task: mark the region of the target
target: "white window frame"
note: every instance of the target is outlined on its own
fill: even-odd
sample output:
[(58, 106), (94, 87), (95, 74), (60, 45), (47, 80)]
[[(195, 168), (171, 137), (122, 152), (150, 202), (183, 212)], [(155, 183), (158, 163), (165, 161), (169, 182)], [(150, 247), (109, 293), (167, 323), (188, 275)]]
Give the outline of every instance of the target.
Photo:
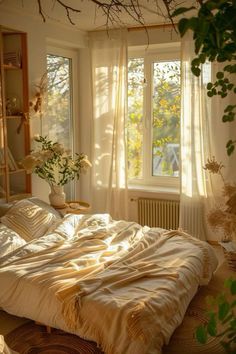
[[(79, 151), (79, 141), (75, 138), (79, 136), (78, 135), (79, 124), (78, 119), (79, 113), (78, 98), (79, 94), (78, 85), (78, 52), (76, 49), (62, 48), (57, 46), (51, 45), (47, 45), (47, 55), (53, 55), (65, 57), (71, 60), (71, 70), (72, 74), (70, 79), (72, 83), (71, 88), (72, 92), (71, 97), (71, 110), (70, 135), (71, 145), (70, 147), (72, 155), (73, 155), (75, 151)], [(75, 199), (76, 191), (75, 182), (77, 181), (75, 180), (70, 183), (70, 194), (72, 199)]]
[(151, 46), (147, 49), (143, 48), (129, 48), (129, 52), (128, 55), (129, 59), (136, 58), (144, 58), (144, 76), (147, 82), (147, 85), (144, 89), (143, 118), (144, 122), (143, 147), (143, 179), (129, 179), (128, 184), (130, 189), (137, 187), (141, 187), (143, 190), (146, 187), (152, 187), (152, 189), (167, 188), (179, 189), (180, 181), (180, 177), (158, 176), (152, 176), (152, 94), (153, 90), (152, 83), (152, 72), (151, 74), (152, 63), (159, 61), (176, 60), (180, 60), (180, 43), (176, 43), (171, 45), (163, 45)]

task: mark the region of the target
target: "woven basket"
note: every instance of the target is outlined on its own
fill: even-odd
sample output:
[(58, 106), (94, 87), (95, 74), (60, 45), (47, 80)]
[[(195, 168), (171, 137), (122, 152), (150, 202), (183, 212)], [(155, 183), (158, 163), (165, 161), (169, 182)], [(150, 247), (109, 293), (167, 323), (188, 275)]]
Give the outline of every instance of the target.
[(227, 262), (228, 266), (231, 270), (236, 271), (236, 252), (230, 252), (226, 250), (226, 249), (222, 247), (223, 249), (224, 255)]

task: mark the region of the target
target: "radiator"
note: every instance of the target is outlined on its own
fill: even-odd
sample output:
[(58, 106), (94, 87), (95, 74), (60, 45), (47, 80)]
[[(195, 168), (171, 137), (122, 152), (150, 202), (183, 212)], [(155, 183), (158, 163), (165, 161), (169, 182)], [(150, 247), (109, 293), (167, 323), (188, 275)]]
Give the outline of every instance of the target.
[(148, 226), (153, 227), (160, 227), (166, 229), (178, 229), (179, 225), (179, 201), (167, 200), (152, 199), (146, 198), (138, 198), (138, 220), (139, 224)]

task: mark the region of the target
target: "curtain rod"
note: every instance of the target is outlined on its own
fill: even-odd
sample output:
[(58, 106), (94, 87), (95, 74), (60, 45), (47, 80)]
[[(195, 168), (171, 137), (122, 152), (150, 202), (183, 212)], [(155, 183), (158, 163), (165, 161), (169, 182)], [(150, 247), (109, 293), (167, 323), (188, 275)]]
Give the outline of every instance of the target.
[[(136, 31), (143, 30), (147, 29), (147, 30), (151, 29), (164, 28), (174, 28), (173, 26), (173, 24), (158, 24), (154, 25), (147, 25), (132, 27), (128, 27), (128, 31)], [(174, 25), (177, 25), (177, 23), (173, 23), (175, 24)]]

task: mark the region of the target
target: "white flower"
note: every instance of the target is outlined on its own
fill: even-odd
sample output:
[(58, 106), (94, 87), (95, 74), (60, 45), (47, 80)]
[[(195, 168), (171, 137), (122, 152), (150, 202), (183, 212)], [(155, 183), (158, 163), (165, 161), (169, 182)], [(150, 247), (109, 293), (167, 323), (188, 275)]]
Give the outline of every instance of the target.
[(61, 154), (61, 155), (65, 153), (65, 150), (63, 146), (62, 145), (62, 144), (56, 142), (56, 143), (53, 144), (53, 149), (55, 153), (60, 154)]
[(40, 135), (39, 134), (35, 134), (33, 138), (35, 141), (39, 141), (40, 139)]
[(92, 166), (86, 155), (82, 154), (77, 154), (74, 160), (70, 154), (69, 154), (60, 143), (56, 142), (54, 143), (46, 138), (38, 135), (34, 138), (36, 142), (41, 143), (41, 148), (33, 152), (22, 160), (22, 164), (28, 173), (36, 173), (40, 178), (44, 179), (51, 185), (64, 185), (70, 181), (74, 179), (79, 179), (80, 173), (82, 172), (86, 172), (88, 168)]
[(88, 168), (92, 167), (92, 164), (91, 163), (88, 159), (86, 155), (85, 156), (81, 161), (81, 165), (82, 169), (86, 170), (87, 172)]
[(21, 163), (26, 171), (26, 173), (32, 173), (34, 171), (35, 167), (41, 164), (42, 162), (43, 161), (33, 155), (29, 155), (25, 157), (25, 158)]

